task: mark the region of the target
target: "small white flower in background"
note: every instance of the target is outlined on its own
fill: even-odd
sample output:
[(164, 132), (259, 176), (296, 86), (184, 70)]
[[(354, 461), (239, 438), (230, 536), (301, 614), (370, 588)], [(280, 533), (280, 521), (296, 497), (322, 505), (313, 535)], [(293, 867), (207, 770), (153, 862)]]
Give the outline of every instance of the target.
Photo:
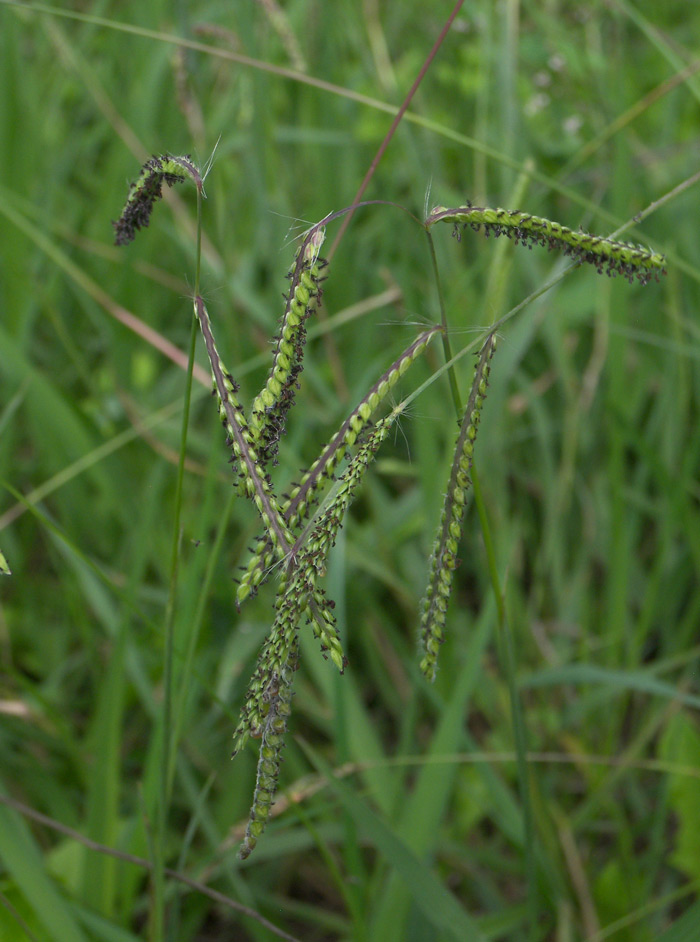
[(531, 97), (525, 105), (525, 112), (527, 116), (532, 116), (544, 110), (550, 103), (550, 96), (543, 92), (541, 92)]
[(562, 127), (567, 134), (574, 135), (579, 132), (583, 124), (583, 118), (579, 115), (575, 114), (570, 116), (564, 120)]
[(563, 70), (565, 66), (566, 62), (564, 58), (561, 54), (555, 53), (550, 57), (548, 61), (548, 65), (551, 70), (555, 72), (559, 72)]

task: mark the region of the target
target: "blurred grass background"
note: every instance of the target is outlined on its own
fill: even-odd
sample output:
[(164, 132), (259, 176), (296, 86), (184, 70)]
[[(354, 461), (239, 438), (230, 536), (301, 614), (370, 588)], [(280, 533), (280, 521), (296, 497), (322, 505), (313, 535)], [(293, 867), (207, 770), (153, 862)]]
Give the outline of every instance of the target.
[[(518, 786), (506, 669), (478, 519), (470, 510), (437, 683), (428, 688), (417, 671), (416, 616), (456, 431), (444, 375), (426, 389), (372, 469), (333, 554), (328, 579), (351, 664), (340, 678), (305, 634), (276, 819), (245, 866), (235, 856), (254, 785), (255, 750), (230, 761), (231, 733), (258, 647), (271, 623), (271, 589), (236, 614), (232, 579), (258, 529), (252, 508), (231, 500), (222, 432), (205, 386), (197, 384), (188, 444), (175, 656), (175, 784), (162, 851), (149, 840), (158, 798), (165, 610), (184, 374), (155, 344), (188, 347), (195, 199), (182, 187), (129, 249), (114, 249), (111, 228), (142, 161), (153, 152), (191, 153), (202, 163), (221, 139), (206, 187), (203, 285), (222, 355), (249, 401), (263, 379), (297, 229), (349, 204), (452, 4), (241, 0), (237, 3), (100, 0), (59, 6), (0, 3), (0, 480), (0, 544), (14, 573), (0, 584), (0, 792), (78, 833), (72, 835), (0, 803), (0, 938), (74, 941), (154, 938), (146, 866), (113, 858), (94, 844), (161, 863), (262, 914), (289, 937), (307, 940), (692, 940), (700, 919), (699, 512), (699, 190), (690, 186), (625, 236), (668, 253), (668, 277), (644, 288), (577, 269), (503, 327), (476, 452), (514, 639), (518, 706), (527, 735), (529, 800)], [(398, 202), (420, 216), (426, 203), (514, 206), (605, 235), (696, 174), (700, 149), (700, 7), (684, 2), (472, 0), (464, 5), (365, 195)], [(375, 206), (357, 213), (333, 261), (275, 478), (281, 489), (315, 454), (366, 389), (438, 310), (425, 238), (402, 212)], [(434, 232), (455, 351), (476, 343), (483, 328), (566, 267), (562, 259), (467, 233), (460, 243)], [(275, 939), (275, 930), (172, 878), (168, 882), (166, 940)], [(402, 382), (406, 394), (440, 367), (438, 346)], [(315, 88), (275, 66), (338, 86)], [(466, 388), (472, 357), (457, 367)]]

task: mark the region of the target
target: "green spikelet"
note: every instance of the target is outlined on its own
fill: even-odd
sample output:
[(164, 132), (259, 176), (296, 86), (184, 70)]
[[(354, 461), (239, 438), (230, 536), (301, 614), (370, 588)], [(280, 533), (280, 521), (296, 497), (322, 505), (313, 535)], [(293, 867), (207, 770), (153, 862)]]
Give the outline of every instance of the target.
[(388, 434), (397, 412), (393, 413), (378, 423), (368, 436), (329, 496), (323, 509), (291, 550), (287, 569), (279, 586), (275, 605), (276, 615), (272, 629), (261, 649), (255, 671), (248, 687), (239, 722), (234, 733), (234, 757), (250, 737), (257, 738), (263, 734), (269, 710), (270, 679), (279, 675), (293, 648), (298, 627), (305, 613), (310, 620), (314, 634), (321, 643), (322, 652), (328, 655), (342, 673), (347, 663), (341, 644), (330, 603), (315, 584), (325, 573), (327, 555), (333, 545), (345, 514), (376, 452)]
[(258, 446), (259, 459), (265, 464), (275, 461), (280, 437), (283, 433), (287, 414), (292, 405), (298, 376), (301, 372), (306, 334), (305, 322), (320, 303), (321, 293), (320, 289), (321, 271), (327, 263), (318, 256), (325, 237), (325, 229), (321, 227), (313, 230), (301, 246), (289, 273), (291, 284), (273, 358), (272, 366), (264, 387), (254, 400), (250, 415), (250, 426)]
[[(422, 333), (392, 364), (380, 377), (327, 444), (321, 454), (292, 489), (287, 500), (282, 505), (282, 512), (288, 526), (293, 529), (298, 527), (307, 517), (316, 504), (323, 485), (332, 480), (336, 469), (349, 448), (353, 446), (378, 406), (394, 388), (398, 381), (441, 329), (437, 326)], [(257, 544), (237, 590), (237, 602), (239, 606), (250, 595), (254, 595), (276, 557), (270, 542), (262, 538)]]
[(303, 546), (302, 554), (319, 577), (325, 575), (326, 558), (330, 549), (335, 543), (338, 531), (349, 506), (365, 473), (381, 444), (387, 436), (397, 413), (395, 412), (380, 420), (368, 434), (347, 469), (329, 494), (320, 512), (304, 533), (297, 541), (297, 545)]
[(477, 232), (483, 226), (486, 235), (506, 236), (529, 247), (540, 245), (551, 249), (559, 249), (580, 262), (594, 265), (599, 273), (606, 273), (611, 276), (621, 274), (631, 282), (636, 278), (643, 284), (660, 274), (665, 274), (665, 257), (641, 246), (574, 231), (551, 220), (518, 211), (467, 206), (450, 209), (438, 205), (425, 220), (428, 227), (439, 221), (455, 223), (454, 234), (460, 239), (459, 225), (469, 226)]
[(254, 438), (250, 431), (241, 406), (236, 397), (237, 388), (233, 379), (224, 367), (215, 344), (207, 309), (201, 297), (196, 297), (195, 302), (195, 311), (203, 336), (212, 371), (213, 385), (218, 398), (219, 413), (227, 435), (227, 443), (232, 451), (234, 470), (240, 478), (239, 489), (254, 502), (261, 516), (267, 536), (277, 553), (283, 555), (294, 542), (293, 536), (285, 523), (268, 479), (262, 470), (254, 445)]
[(431, 558), (427, 590), (421, 606), (420, 632), (421, 670), (428, 680), (434, 681), (439, 649), (443, 641), (446, 613), (452, 586), (453, 572), (457, 563), (457, 552), (461, 538), (467, 491), (471, 484), (469, 475), (473, 459), (473, 450), (479, 424), (482, 405), (486, 395), (491, 358), (496, 344), (496, 335), (491, 333), (480, 352), (468, 401), (460, 428), (439, 527)]
[(154, 205), (162, 196), (162, 187), (164, 183), (171, 187), (190, 178), (203, 193), (201, 175), (189, 156), (175, 157), (167, 154), (150, 158), (144, 165), (136, 182), (131, 185), (125, 206), (119, 219), (112, 223), (115, 233), (115, 245), (126, 245), (134, 239), (137, 231), (148, 226)]
[(324, 658), (330, 658), (342, 675), (348, 663), (342, 645), (337, 626), (337, 621), (333, 613), (334, 602), (326, 598), (324, 591), (317, 588), (313, 592), (313, 597), (309, 599), (308, 614), (314, 636), (320, 643), (321, 652)]
[(340, 672), (344, 671), (347, 661), (340, 642), (335, 619), (324, 596), (315, 588), (317, 579), (325, 575), (328, 555), (335, 542), (346, 513), (378, 449), (387, 436), (397, 413), (393, 413), (379, 421), (367, 436), (346, 470), (329, 495), (322, 509), (303, 534), (299, 537), (292, 553), (307, 588), (314, 590), (309, 606), (314, 636), (320, 640), (322, 653), (328, 654)]
[(250, 737), (258, 738), (262, 735), (269, 710), (270, 694), (270, 685), (275, 686), (274, 678), (279, 675), (289, 658), (295, 642), (296, 632), (308, 602), (297, 574), (284, 573), (278, 589), (275, 605), (276, 614), (271, 630), (260, 651), (254, 673), (250, 680), (238, 724), (234, 732), (233, 756), (237, 755)]
[(277, 789), (282, 752), (288, 719), (291, 713), (294, 675), (298, 667), (298, 638), (295, 633), (286, 661), (279, 672), (271, 676), (265, 693), (268, 710), (263, 724), (254, 798), (244, 840), (239, 851), (240, 860), (247, 858), (255, 847), (266, 826)]
[(315, 573), (310, 569), (308, 557), (301, 553), (289, 565), (290, 571), (283, 575), (275, 602), (275, 619), (271, 630), (260, 651), (254, 673), (249, 683), (238, 724), (234, 732), (233, 756), (237, 755), (250, 737), (258, 738), (262, 735), (270, 708), (270, 690), (278, 685), (275, 679), (283, 669), (289, 658), (296, 640), (298, 628), (306, 615), (311, 623), (316, 637), (321, 641), (322, 651), (328, 653), (341, 672), (347, 664), (340, 641), (330, 603), (314, 585)]

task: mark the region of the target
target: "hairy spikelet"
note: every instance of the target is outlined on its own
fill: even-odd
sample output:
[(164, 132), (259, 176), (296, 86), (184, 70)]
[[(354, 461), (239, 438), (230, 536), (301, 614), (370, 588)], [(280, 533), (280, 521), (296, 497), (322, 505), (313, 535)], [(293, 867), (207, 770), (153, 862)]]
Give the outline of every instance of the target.
[(467, 226), (478, 232), (482, 227), (486, 235), (504, 235), (530, 247), (537, 245), (546, 247), (550, 250), (559, 249), (579, 262), (593, 264), (599, 273), (606, 273), (611, 276), (621, 274), (631, 282), (636, 278), (643, 284), (660, 274), (665, 274), (665, 257), (642, 246), (591, 235), (581, 231), (577, 232), (550, 220), (518, 211), (467, 206), (449, 209), (441, 206), (434, 208), (426, 220), (426, 225), (430, 226), (439, 221), (454, 223), (454, 235), (460, 238), (460, 225)]
[(251, 737), (261, 739), (255, 794), (244, 841), (238, 854), (243, 859), (252, 852), (265, 828), (277, 788), (282, 751), (291, 705), (293, 677), (298, 665), (298, 625), (305, 612), (309, 618), (315, 635), (321, 642), (322, 651), (330, 657), (342, 672), (346, 664), (330, 603), (316, 585), (317, 579), (325, 574), (327, 554), (334, 543), (346, 512), (376, 452), (389, 432), (395, 413), (377, 423), (360, 447), (305, 539), (300, 538), (292, 551), (287, 572), (283, 577), (277, 595), (275, 621), (260, 653), (254, 674), (250, 681), (240, 719), (234, 734), (234, 757)]
[(240, 719), (234, 734), (234, 756), (238, 753), (249, 737), (258, 738), (262, 733), (268, 711), (268, 679), (278, 674), (289, 655), (297, 629), (305, 615), (309, 620), (314, 634), (321, 644), (322, 653), (330, 658), (342, 673), (347, 663), (332, 611), (333, 605), (318, 587), (317, 582), (325, 573), (327, 556), (335, 541), (344, 516), (376, 452), (389, 432), (395, 412), (377, 424), (360, 447), (330, 495), (326, 505), (309, 527), (309, 532), (301, 535), (289, 553), (289, 560), (278, 589), (275, 605), (275, 619), (270, 633), (262, 646), (253, 676), (247, 689)]
[(336, 604), (327, 597), (324, 591), (316, 587), (313, 591), (312, 596), (309, 600), (308, 611), (309, 620), (314, 636), (319, 642), (322, 655), (325, 659), (330, 658), (341, 674), (345, 671), (348, 661), (343, 649), (337, 625), (337, 620), (332, 612)]
[(11, 571), (7, 562), (5, 555), (0, 550), (0, 575), (11, 575)]
[[(353, 446), (376, 409), (396, 385), (398, 381), (441, 329), (438, 325), (422, 333), (386, 370), (343, 423), (325, 447), (318, 458), (293, 487), (287, 499), (282, 505), (282, 512), (288, 526), (293, 529), (301, 525), (316, 505), (323, 485), (332, 480), (336, 469), (349, 448)], [(260, 539), (257, 544), (244, 574), (240, 581), (237, 593), (237, 601), (239, 605), (250, 595), (254, 595), (275, 558), (274, 549), (267, 539)]]
[(126, 245), (134, 239), (137, 231), (148, 226), (154, 205), (162, 196), (162, 187), (164, 183), (170, 187), (191, 178), (201, 193), (202, 189), (202, 180), (199, 172), (189, 156), (175, 157), (167, 154), (150, 158), (144, 165), (136, 182), (132, 182), (125, 206), (119, 219), (112, 223), (115, 231), (115, 245)]
[(332, 613), (332, 605), (317, 587), (317, 580), (325, 575), (328, 555), (335, 542), (346, 513), (377, 451), (389, 432), (396, 413), (392, 413), (380, 421), (368, 434), (344, 473), (330, 493), (324, 506), (305, 532), (298, 538), (292, 553), (299, 576), (309, 599), (309, 613), (314, 635), (320, 642), (324, 657), (328, 655), (342, 674), (348, 661), (342, 649), (335, 618)]
[(325, 237), (325, 229), (321, 227), (312, 231), (300, 248), (289, 272), (291, 284), (279, 333), (277, 337), (272, 366), (265, 384), (254, 400), (250, 415), (250, 426), (257, 443), (259, 457), (263, 464), (275, 462), (280, 438), (284, 431), (287, 414), (293, 403), (298, 376), (301, 371), (306, 337), (306, 321), (321, 302), (321, 271), (328, 263), (318, 256)]
[(295, 642), (296, 632), (303, 616), (308, 600), (301, 590), (297, 572), (283, 574), (278, 590), (275, 605), (275, 618), (271, 629), (260, 651), (255, 670), (249, 682), (239, 720), (234, 733), (233, 757), (242, 749), (249, 737), (259, 738), (262, 734), (269, 709), (269, 689), (274, 677), (280, 673), (287, 662)]
[(262, 468), (255, 449), (254, 440), (240, 404), (236, 396), (237, 387), (232, 377), (224, 367), (216, 347), (207, 310), (202, 298), (198, 296), (195, 300), (195, 313), (198, 319), (211, 365), (214, 390), (218, 399), (219, 413), (227, 435), (227, 442), (232, 452), (234, 472), (239, 476), (239, 489), (254, 502), (261, 516), (267, 537), (278, 553), (284, 554), (294, 541), (292, 534), (286, 525), (269, 481)]
[(469, 475), (473, 459), (473, 453), (483, 402), (486, 395), (490, 365), (496, 342), (495, 334), (491, 334), (480, 351), (470, 394), (459, 431), (439, 528), (431, 557), (428, 584), (421, 608), (420, 633), (421, 671), (431, 682), (435, 678), (439, 648), (443, 641), (446, 613), (452, 586), (453, 572), (457, 564), (457, 552), (461, 538), (467, 491), (471, 483)]
[(260, 651), (254, 673), (249, 682), (239, 720), (233, 735), (234, 743), (233, 756), (237, 755), (250, 737), (257, 738), (261, 737), (269, 708), (269, 690), (270, 678), (276, 676), (286, 662), (293, 645), (297, 630), (306, 617), (312, 626), (313, 633), (321, 642), (322, 652), (328, 652), (341, 673), (347, 664), (332, 611), (333, 604), (313, 583), (314, 574), (310, 571), (307, 560), (302, 558), (299, 565), (292, 565), (289, 572), (284, 575), (279, 586), (275, 603), (275, 617), (271, 630)]
[(254, 797), (244, 840), (239, 851), (240, 860), (247, 858), (255, 847), (267, 824), (277, 787), (287, 724), (291, 711), (294, 675), (298, 667), (298, 638), (295, 633), (286, 660), (280, 670), (270, 676), (265, 693), (268, 710), (263, 724)]
[(297, 557), (308, 561), (309, 566), (317, 576), (325, 575), (326, 558), (330, 549), (334, 544), (346, 512), (368, 467), (381, 444), (388, 434), (397, 413), (394, 412), (380, 420), (368, 434), (344, 473), (330, 493), (325, 505), (309, 527), (311, 533), (304, 533), (297, 541), (297, 545), (301, 547)]

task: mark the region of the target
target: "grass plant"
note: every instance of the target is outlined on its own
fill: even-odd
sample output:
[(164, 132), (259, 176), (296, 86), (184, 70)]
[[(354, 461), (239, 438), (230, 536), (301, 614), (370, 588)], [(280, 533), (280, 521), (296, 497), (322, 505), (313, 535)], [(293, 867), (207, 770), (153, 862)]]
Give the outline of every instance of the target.
[[(0, 190), (0, 479), (3, 483), (0, 624), (0, 938), (16, 940), (397, 939), (683, 942), (700, 919), (697, 819), (700, 770), (698, 412), (697, 65), (687, 42), (699, 13), (678, 2), (652, 11), (642, 3), (451, 5), (298, 2), (287, 4), (33, 4), (0, 0), (0, 146), (8, 172)], [(109, 231), (128, 178), (141, 166), (119, 222)]]

